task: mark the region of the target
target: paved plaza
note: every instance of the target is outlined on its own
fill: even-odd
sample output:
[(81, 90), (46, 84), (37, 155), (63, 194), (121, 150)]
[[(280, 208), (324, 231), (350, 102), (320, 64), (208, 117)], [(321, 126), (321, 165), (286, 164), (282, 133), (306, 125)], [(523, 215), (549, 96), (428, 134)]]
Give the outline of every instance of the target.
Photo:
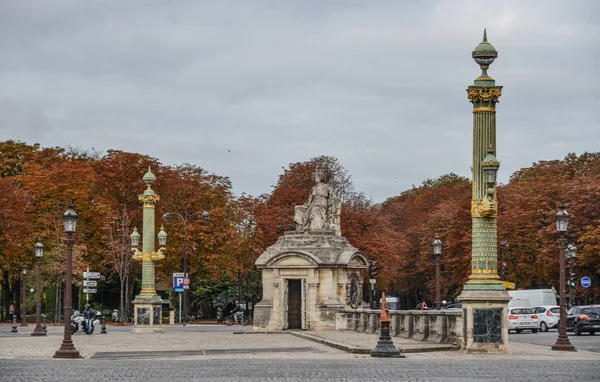
[(248, 380), (380, 380), (479, 380), (483, 381), (502, 380), (538, 380), (542, 376), (556, 380), (566, 380), (575, 375), (579, 381), (600, 380), (600, 353), (592, 351), (562, 352), (552, 351), (549, 346), (510, 342), (511, 354), (468, 354), (454, 350), (443, 350), (436, 344), (419, 342), (395, 337), (393, 343), (407, 355), (402, 359), (387, 359), (373, 358), (366, 354), (377, 343), (378, 335), (344, 331), (298, 332), (284, 333), (253, 333), (252, 328), (194, 325), (186, 327), (166, 327), (163, 334), (135, 334), (130, 332), (130, 327), (107, 327), (108, 334), (95, 333), (90, 336), (79, 334), (73, 335), (73, 342), (82, 355), (81, 360), (63, 360), (51, 358), (62, 342), (62, 327), (49, 327), (47, 337), (30, 337), (33, 325), (26, 328), (19, 327), (19, 333), (11, 335), (9, 326), (0, 326), (0, 381), (16, 381), (66, 380), (86, 377), (94, 380), (145, 381), (173, 379), (223, 381)]

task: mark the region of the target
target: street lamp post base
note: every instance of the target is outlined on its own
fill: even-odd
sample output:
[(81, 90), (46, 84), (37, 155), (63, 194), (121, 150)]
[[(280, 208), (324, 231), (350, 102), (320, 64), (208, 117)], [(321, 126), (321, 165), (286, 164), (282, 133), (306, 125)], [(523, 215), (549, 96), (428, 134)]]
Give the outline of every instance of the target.
[(73, 341), (66, 342), (68, 341), (63, 341), (60, 348), (56, 351), (53, 357), (54, 358), (81, 358), (81, 356), (78, 350), (76, 350), (72, 342)]
[(567, 351), (576, 351), (576, 348), (570, 343), (568, 339), (558, 338), (557, 342), (553, 345), (551, 346), (552, 350)]
[(34, 330), (31, 334), (31, 336), (47, 336), (46, 332), (45, 332), (41, 326), (36, 326)]
[(390, 335), (389, 328), (390, 323), (389, 322), (381, 322), (381, 328), (380, 337), (375, 348), (371, 350), (370, 355), (373, 357), (398, 358), (405, 358), (394, 345)]

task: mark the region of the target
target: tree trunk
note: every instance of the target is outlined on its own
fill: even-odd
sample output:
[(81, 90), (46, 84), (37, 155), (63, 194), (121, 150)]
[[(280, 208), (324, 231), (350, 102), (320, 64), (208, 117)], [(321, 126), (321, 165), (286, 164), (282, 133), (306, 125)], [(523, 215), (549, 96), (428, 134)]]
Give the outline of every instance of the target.
[(120, 325), (123, 325), (125, 321), (124, 299), (124, 287), (125, 289), (124, 282), (124, 277), (122, 277), (119, 274), (120, 278), (120, 304), (119, 308), (120, 316)]
[(238, 286), (238, 297), (241, 303), (244, 304), (245, 302), (244, 296), (243, 293), (243, 280), (242, 276), (241, 271), (238, 270), (237, 280)]

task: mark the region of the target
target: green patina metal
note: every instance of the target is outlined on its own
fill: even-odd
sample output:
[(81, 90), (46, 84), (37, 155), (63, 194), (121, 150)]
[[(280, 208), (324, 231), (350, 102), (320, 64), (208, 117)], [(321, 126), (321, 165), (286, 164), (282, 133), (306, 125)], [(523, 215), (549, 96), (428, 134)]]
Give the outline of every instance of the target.
[[(159, 195), (155, 194), (150, 186), (155, 182), (156, 178), (149, 168), (143, 179), (147, 185), (147, 189), (138, 198), (143, 204), (143, 220), (142, 249), (141, 253), (136, 252), (134, 259), (142, 261), (142, 289), (139, 295), (135, 299), (155, 299), (158, 297), (155, 289), (155, 266), (154, 262), (160, 260), (164, 257), (162, 248), (155, 252), (155, 205), (160, 199)], [(160, 232), (165, 235), (164, 230)]]
[(487, 40), (487, 34), (484, 29), (483, 41), (473, 51), (472, 56), (482, 69), (482, 73), (467, 90), (469, 100), (473, 105), (473, 154), (472, 177), (472, 259), (471, 274), (468, 281), (464, 286), (464, 290), (505, 290), (497, 273), (497, 211), (496, 184), (484, 181), (483, 171), (485, 167), (495, 169), (499, 168), (499, 163), (495, 155), (496, 151), (496, 111), (495, 107), (501, 94), (502, 86), (495, 86), (495, 80), (487, 75), (487, 70), (498, 55), (496, 50)]

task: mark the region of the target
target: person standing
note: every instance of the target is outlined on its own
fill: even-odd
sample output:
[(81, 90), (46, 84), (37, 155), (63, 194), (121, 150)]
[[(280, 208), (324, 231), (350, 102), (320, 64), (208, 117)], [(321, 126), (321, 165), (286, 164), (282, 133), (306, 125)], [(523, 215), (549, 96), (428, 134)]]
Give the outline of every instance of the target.
[(9, 319), (11, 323), (15, 314), (16, 304), (16, 303), (14, 300), (9, 307)]

